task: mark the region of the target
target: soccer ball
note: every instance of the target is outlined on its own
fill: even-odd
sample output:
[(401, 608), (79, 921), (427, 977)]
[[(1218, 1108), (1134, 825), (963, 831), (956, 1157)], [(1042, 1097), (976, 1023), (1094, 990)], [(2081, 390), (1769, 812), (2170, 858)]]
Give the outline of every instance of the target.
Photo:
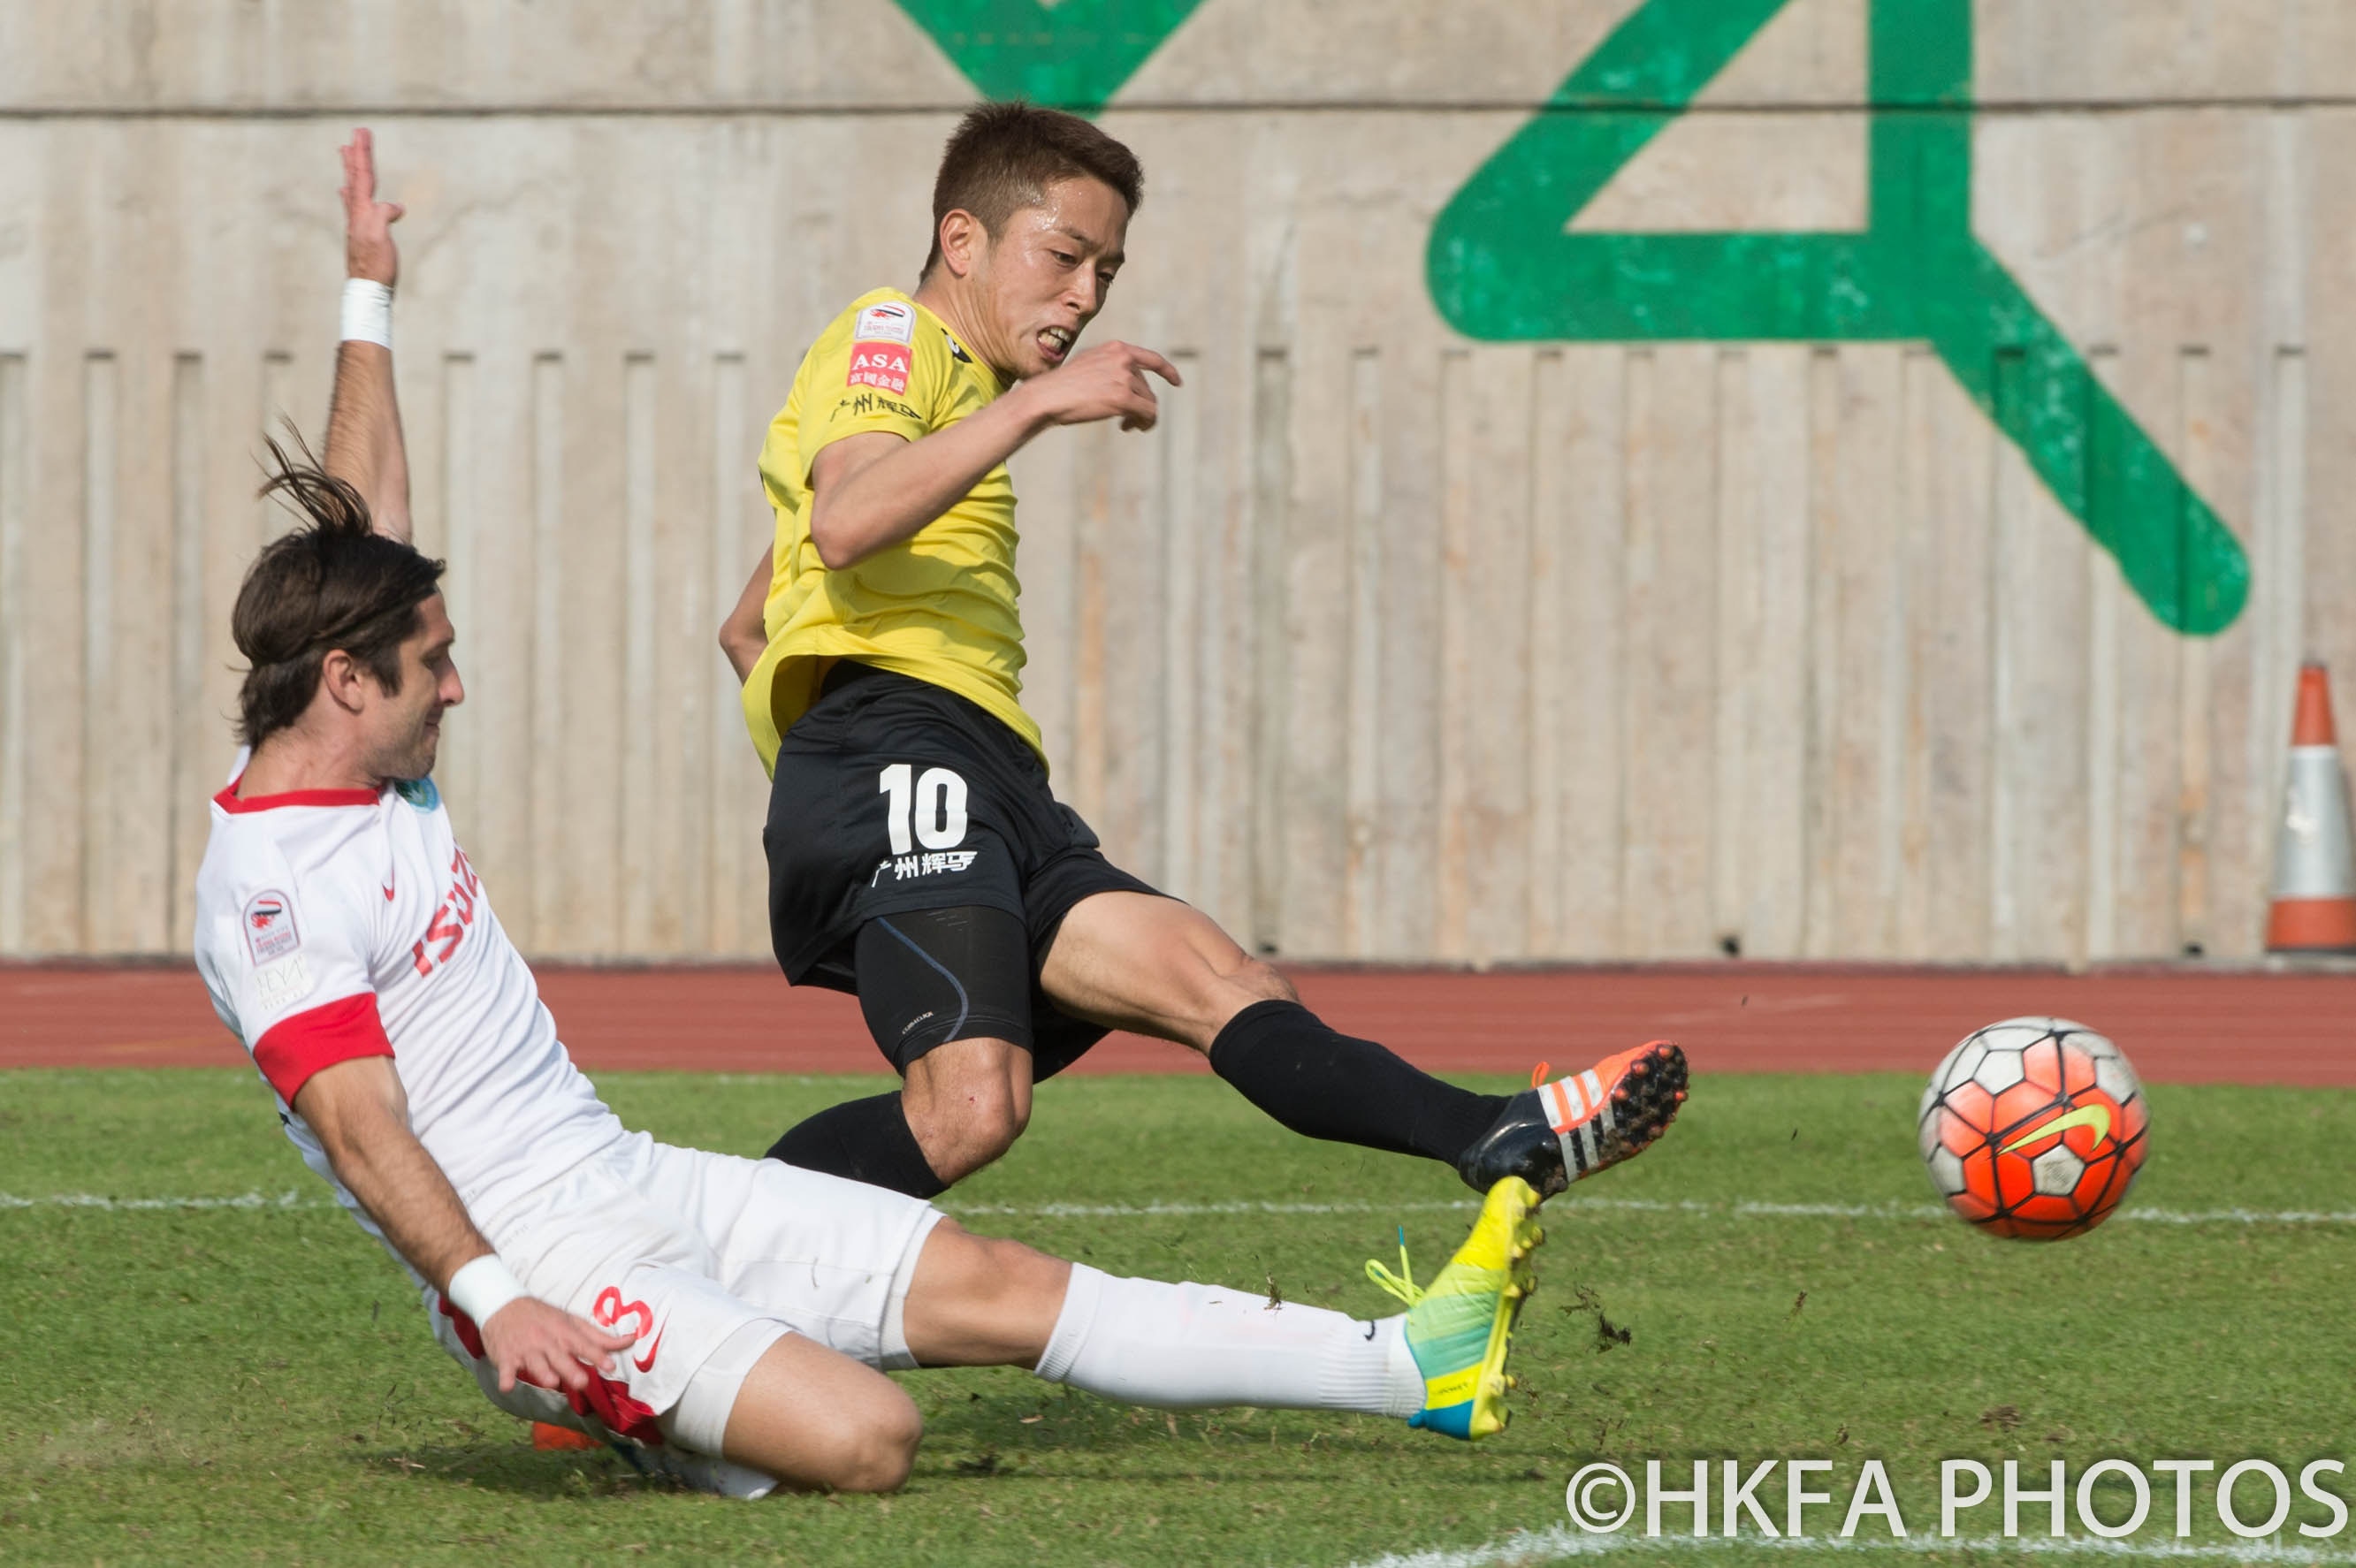
[(1977, 1030), (1955, 1047), (1933, 1073), (1921, 1103), (1918, 1122), (1919, 1146), (1934, 1186), (1954, 1212), (1988, 1233), (2014, 1239), (2059, 1241), (2100, 1224), (2126, 1196), (2147, 1153), (2147, 1105), (2133, 1069), (2115, 1043), (2072, 1021), (2031, 1016), (2010, 1019)]

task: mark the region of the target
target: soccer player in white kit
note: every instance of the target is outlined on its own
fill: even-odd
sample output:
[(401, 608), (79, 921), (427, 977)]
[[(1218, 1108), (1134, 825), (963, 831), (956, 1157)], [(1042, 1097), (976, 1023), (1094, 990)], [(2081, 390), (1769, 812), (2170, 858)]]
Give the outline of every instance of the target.
[(196, 958), (219, 1015), (248, 1048), (303, 1158), (416, 1282), (437, 1340), (503, 1409), (601, 1436), (709, 1488), (755, 1496), (775, 1485), (887, 1490), (908, 1476), (921, 1423), (886, 1369), (1006, 1364), (1123, 1402), (1182, 1408), (1237, 1403), (1387, 1414), (1463, 1438), (1502, 1426), (1505, 1354), (1537, 1241), (1535, 1193), (1516, 1178), (1496, 1185), (1464, 1249), (1427, 1287), (1372, 1270), (1410, 1310), (1375, 1321), (1222, 1287), (1119, 1278), (964, 1230), (921, 1200), (789, 1165), (667, 1147), (624, 1127), (570, 1061), (528, 966), (507, 938), (431, 778), (442, 718), (463, 699), (440, 571), (409, 544), (406, 466), (391, 371), (391, 205), (376, 201), (370, 138), (364, 130), (344, 149), (349, 278), (324, 469), (279, 461), (269, 487), (306, 518), (253, 562), (235, 606), (235, 638), (251, 666), (241, 693), (241, 766), (216, 798), (198, 890)]

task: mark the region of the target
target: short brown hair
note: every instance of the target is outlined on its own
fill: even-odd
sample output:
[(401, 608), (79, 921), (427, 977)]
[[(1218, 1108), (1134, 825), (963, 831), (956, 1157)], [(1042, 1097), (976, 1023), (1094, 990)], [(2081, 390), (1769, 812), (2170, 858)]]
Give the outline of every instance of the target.
[(435, 592), (445, 563), (426, 557), (409, 544), (375, 531), (366, 502), (350, 485), (322, 471), (296, 436), (299, 462), (271, 440), (272, 471), (260, 494), (280, 497), (305, 521), (264, 548), (244, 577), (233, 611), (233, 640), (250, 665), (240, 690), (239, 740), (252, 747), (295, 723), (316, 696), (326, 655), (341, 648), (360, 664), (387, 693), (397, 692), (401, 684), (400, 645), (422, 626), (419, 606)]
[(971, 213), (995, 240), (1015, 211), (1043, 203), (1048, 187), (1061, 180), (1082, 176), (1099, 180), (1120, 196), (1132, 216), (1142, 202), (1142, 165), (1128, 147), (1089, 122), (1071, 114), (1018, 101), (983, 103), (966, 114), (946, 144), (932, 197), (933, 240), (923, 272), (928, 277), (940, 260), (940, 223), (952, 209)]

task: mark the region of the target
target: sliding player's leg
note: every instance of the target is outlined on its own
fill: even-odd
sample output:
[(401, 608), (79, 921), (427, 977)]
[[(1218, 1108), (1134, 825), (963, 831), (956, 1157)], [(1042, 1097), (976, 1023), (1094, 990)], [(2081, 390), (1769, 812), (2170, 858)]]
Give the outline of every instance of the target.
[[(787, 1488), (870, 1492), (894, 1490), (907, 1479), (922, 1434), (922, 1420), (911, 1397), (888, 1376), (801, 1334), (787, 1333), (775, 1339), (745, 1374), (728, 1409), (719, 1451), (726, 1460), (774, 1477)], [(692, 1447), (700, 1445), (683, 1434), (680, 1440)]]
[(944, 1220), (928, 1235), (905, 1307), (908, 1351), (920, 1366), (1012, 1364), (1115, 1402), (1169, 1409), (1237, 1405), (1385, 1414), (1463, 1439), (1486, 1435), (1505, 1425), (1505, 1368), (1514, 1321), (1534, 1284), (1528, 1259), (1539, 1241), (1534, 1192), (1522, 1181), (1505, 1180), (1489, 1197), (1468, 1241), (1426, 1287), (1373, 1266), (1369, 1272), (1409, 1307), (1404, 1315), (1368, 1319), (1274, 1297), (1258, 1290), (1116, 1276), (1007, 1241), (978, 1237)]
[[(926, 1205), (891, 1192), (782, 1165), (650, 1145), (512, 1238), (536, 1287), (634, 1335), (637, 1342), (572, 1403), (581, 1427), (616, 1440), (642, 1463), (711, 1488), (756, 1496), (767, 1477), (792, 1487), (887, 1490), (906, 1479), (922, 1430), (914, 1405), (882, 1369), (1009, 1363), (1111, 1400), (1171, 1409), (1242, 1405), (1387, 1414), (1457, 1437), (1481, 1437), (1502, 1427), (1512, 1326), (1532, 1286), (1536, 1194), (1516, 1179), (1498, 1184), (1457, 1256), (1426, 1286), (1369, 1268), (1409, 1309), (1373, 1320), (1223, 1286), (1118, 1277), (1007, 1241), (973, 1236)], [(732, 1468), (696, 1465), (697, 1456), (718, 1456)]]
[(1375, 1042), (1341, 1035), (1309, 1011), (1277, 970), (1246, 954), (1208, 916), (1173, 900), (1107, 891), (1082, 899), (1062, 917), (1042, 971), (1043, 986), (1058, 1008), (1079, 1017), (1175, 1040), (1205, 1053), (1215, 1073), (1287, 1128), (1310, 1136), (1441, 1160), (1480, 1191), (1510, 1175), (1527, 1180), (1543, 1197), (1643, 1148), (1666, 1125), (1685, 1094), (1685, 1068), (1677, 1048), (1659, 1042), (1607, 1059), (1583, 1073), (1513, 1096), (1475, 1093), (1433, 1078)]
[[(573, 1423), (622, 1446), (637, 1463), (708, 1488), (755, 1496), (768, 1478), (789, 1488), (887, 1491), (906, 1479), (922, 1430), (914, 1403), (879, 1368), (1012, 1364), (1113, 1400), (1175, 1408), (1245, 1404), (1423, 1416), (1434, 1332), (1411, 1327), (1418, 1313), (1370, 1321), (1295, 1303), (1273, 1307), (1260, 1292), (1113, 1277), (1010, 1241), (974, 1236), (925, 1204), (877, 1189), (782, 1165), (655, 1146), (616, 1181), (600, 1187), (596, 1211), (569, 1209), (535, 1274), (580, 1275), (564, 1295), (637, 1338)], [(607, 1253), (605, 1222), (621, 1224), (638, 1261), (605, 1261), (585, 1273), (561, 1266), (566, 1251)], [(1474, 1281), (1476, 1314), (1507, 1304), (1504, 1271)], [(1488, 1385), (1502, 1393), (1502, 1339)], [(735, 1469), (720, 1470), (681, 1456), (717, 1456)], [(1465, 1315), (1458, 1291), (1442, 1328)]]
[(1120, 1277), (1049, 1256), (1015, 1242), (978, 1237), (946, 1221), (933, 1231), (907, 1299), (905, 1319), (909, 1352), (924, 1366), (1012, 1364), (1118, 1403), (1178, 1409), (1243, 1405), (1412, 1416), (1422, 1405), (1422, 1386), (1395, 1317), (1372, 1321), (1293, 1302), (1274, 1303), (1266, 1290)]
[[(907, 1356), (923, 1367), (1013, 1365), (1115, 1402), (1175, 1409), (1246, 1405), (1388, 1415), (1456, 1437), (1481, 1437), (1502, 1428), (1512, 1322), (1531, 1285), (1526, 1258), (1537, 1243), (1533, 1195), (1518, 1182), (1503, 1184), (1464, 1248), (1402, 1316), (1369, 1320), (1226, 1287), (1118, 1277), (1055, 1258), (1012, 1241), (978, 1237), (944, 1220), (927, 1233), (903, 1307)], [(749, 1320), (743, 1332), (762, 1348), (748, 1372), (733, 1370), (727, 1349), (709, 1359), (663, 1426), (676, 1446), (722, 1456), (795, 1489), (893, 1490), (907, 1479), (923, 1430), (915, 1404), (890, 1378), (811, 1337)], [(770, 1303), (788, 1319), (802, 1315), (808, 1304)]]

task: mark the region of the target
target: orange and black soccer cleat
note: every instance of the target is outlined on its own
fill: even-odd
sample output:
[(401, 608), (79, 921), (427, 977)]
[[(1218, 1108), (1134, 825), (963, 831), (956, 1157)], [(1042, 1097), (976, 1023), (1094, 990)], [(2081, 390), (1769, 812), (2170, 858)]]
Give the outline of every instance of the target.
[(1544, 1199), (1561, 1191), (1573, 1182), (1635, 1155), (1655, 1140), (1674, 1118), (1687, 1093), (1687, 1072), (1683, 1051), (1672, 1042), (1657, 1040), (1607, 1058), (1582, 1072), (1550, 1082), (1540, 1082), (1547, 1069), (1542, 1062), (1533, 1076), (1534, 1088), (1513, 1095), (1495, 1123), (1458, 1158), (1458, 1173), (1468, 1185), (1484, 1193), (1505, 1177), (1521, 1177)]

